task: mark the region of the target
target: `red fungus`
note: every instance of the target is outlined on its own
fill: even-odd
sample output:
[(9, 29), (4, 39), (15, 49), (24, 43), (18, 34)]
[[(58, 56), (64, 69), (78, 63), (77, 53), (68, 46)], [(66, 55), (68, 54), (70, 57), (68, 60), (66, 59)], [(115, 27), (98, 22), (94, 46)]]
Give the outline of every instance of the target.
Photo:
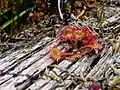
[(78, 29), (77, 30), (73, 30), (75, 31), (73, 32), (75, 40), (82, 40), (84, 38), (85, 34), (84, 32)]
[(73, 40), (74, 39), (73, 34), (74, 30), (76, 30), (78, 28), (74, 26), (66, 26), (62, 28), (60, 34), (60, 36), (61, 40), (65, 40), (63, 41), (68, 40)]
[[(102, 45), (99, 43), (98, 44), (97, 36), (93, 33), (92, 32), (87, 26), (83, 26), (79, 27), (71, 25), (72, 26), (68, 25), (70, 26), (66, 26), (61, 29), (60, 34), (58, 37), (61, 39), (58, 39), (58, 42), (61, 42), (62, 45), (63, 42), (61, 41), (66, 41), (65, 44), (66, 42), (65, 47), (63, 43), (64, 48), (64, 52), (61, 51), (56, 48), (53, 48), (51, 51), (51, 55), (53, 59), (58, 61), (62, 59), (65, 59), (74, 60), (78, 57), (79, 57), (84, 54), (89, 53), (91, 49), (97, 50), (97, 51), (102, 49)], [(67, 47), (69, 48), (66, 48)]]
[(50, 52), (50, 56), (53, 60), (57, 61), (61, 59), (61, 54), (60, 50), (56, 48), (52, 48)]

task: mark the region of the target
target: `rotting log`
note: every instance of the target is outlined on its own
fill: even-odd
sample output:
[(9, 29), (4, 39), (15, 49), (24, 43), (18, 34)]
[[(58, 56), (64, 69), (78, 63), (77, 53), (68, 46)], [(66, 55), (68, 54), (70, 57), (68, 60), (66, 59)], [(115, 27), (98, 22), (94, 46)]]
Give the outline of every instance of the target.
[[(53, 75), (52, 79), (56, 80), (54, 81), (52, 80), (47, 83), (44, 87), (40, 87), (38, 86), (40, 90), (46, 90), (44, 89), (49, 90), (53, 90), (57, 87), (58, 88), (59, 86), (59, 89), (62, 88), (60, 89), (64, 88), (68, 88), (74, 81), (73, 79), (72, 81), (72, 77), (74, 79), (75, 76), (73, 75), (75, 75), (79, 76), (81, 71), (84, 72), (85, 72), (87, 68), (89, 68), (93, 61), (99, 57), (99, 56), (98, 54), (96, 57), (96, 55), (92, 57), (88, 57), (86, 56), (80, 59), (76, 62), (73, 64), (69, 61), (63, 61), (59, 64), (57, 68), (53, 68), (48, 74), (47, 77), (50, 78), (48, 77)], [(110, 50), (106, 50), (106, 52), (102, 52), (102, 54), (99, 54), (102, 55), (103, 55), (109, 51)], [(30, 88), (34, 88), (32, 86), (34, 86), (34, 82), (33, 85), (30, 87), (27, 89), (30, 90), (28, 89), (33, 90)], [(42, 79), (38, 80), (40, 82), (41, 80)], [(64, 70), (65, 68), (66, 70), (66, 71)], [(98, 60), (100, 63), (99, 59)], [(62, 83), (59, 83), (60, 82)]]
[[(25, 90), (23, 89), (32, 90), (48, 90), (52, 89), (53, 90), (62, 89), (62, 90), (66, 89), (70, 89), (70, 87), (74, 82), (75, 87), (74, 88), (75, 90), (79, 87), (80, 83), (77, 83), (77, 81), (75, 85), (75, 79), (79, 80), (81, 80), (76, 77), (80, 77), (80, 73), (83, 72), (85, 72), (85, 78), (87, 78), (92, 77), (96, 79), (100, 79), (104, 76), (105, 72), (107, 73), (109, 72), (107, 72), (110, 68), (109, 64), (113, 63), (115, 60), (114, 56), (112, 54), (112, 47), (108, 45), (104, 48), (104, 50), (97, 55), (94, 55), (90, 57), (88, 56), (87, 55), (82, 57), (78, 60), (74, 62), (69, 62), (71, 61), (65, 60), (61, 61), (57, 66), (54, 65), (52, 60), (49, 59), (48, 54), (48, 47), (55, 41), (52, 41), (52, 38), (47, 37), (42, 39), (41, 40), (41, 41), (29, 50), (21, 49), (23, 50), (18, 50), (5, 57), (1, 59), (0, 60), (0, 90)], [(46, 72), (47, 67), (49, 69), (49, 67), (51, 67), (53, 68), (47, 71)], [(119, 19), (117, 19), (115, 18), (114, 22)], [(116, 17), (116, 14), (115, 16), (112, 17)], [(95, 65), (92, 64), (96, 63), (95, 64)]]

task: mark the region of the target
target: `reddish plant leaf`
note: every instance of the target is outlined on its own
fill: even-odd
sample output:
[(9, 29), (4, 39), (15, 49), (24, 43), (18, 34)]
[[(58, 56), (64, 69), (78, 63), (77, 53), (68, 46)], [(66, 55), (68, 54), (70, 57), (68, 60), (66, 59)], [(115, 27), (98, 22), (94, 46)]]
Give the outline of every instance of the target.
[(50, 51), (50, 56), (53, 60), (57, 61), (61, 59), (61, 54), (60, 50), (56, 48), (52, 48)]
[[(78, 57), (79, 57), (84, 54), (88, 53), (92, 50), (98, 51), (97, 52), (103, 48), (104, 47), (100, 44), (102, 43), (98, 43), (97, 36), (93, 33), (92, 32), (87, 26), (83, 26), (79, 27), (71, 25), (72, 26), (68, 25), (70, 26), (66, 26), (62, 28), (60, 34), (57, 38), (59, 37), (58, 42), (61, 44), (63, 44), (64, 48), (64, 52), (62, 52), (59, 50), (58, 50), (55, 48), (52, 49), (52, 57), (53, 59), (59, 61), (57, 60), (65, 59), (74, 60)], [(63, 42), (64, 40), (66, 44), (65, 46), (63, 43)]]
[(65, 40), (63, 41), (68, 40), (73, 40), (74, 39), (73, 34), (74, 30), (76, 30), (78, 28), (74, 26), (66, 26), (62, 28), (60, 34), (60, 36), (61, 40)]
[(76, 29), (76, 31), (75, 29), (73, 33), (74, 35), (74, 40), (81, 40), (85, 37), (85, 33), (81, 30), (80, 29)]
[(39, 12), (44, 11), (44, 10), (46, 6), (46, 2), (45, 1), (47, 0), (37, 0), (36, 3), (36, 8)]
[(89, 86), (88, 90), (100, 90), (100, 86), (99, 83), (95, 82), (94, 82)]

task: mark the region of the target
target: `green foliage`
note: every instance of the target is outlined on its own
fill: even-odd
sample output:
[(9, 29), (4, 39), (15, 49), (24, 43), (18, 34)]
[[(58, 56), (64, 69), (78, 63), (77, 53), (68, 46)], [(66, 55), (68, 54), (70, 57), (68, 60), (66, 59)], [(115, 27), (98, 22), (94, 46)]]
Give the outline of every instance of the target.
[(104, 21), (104, 16), (102, 11), (98, 11), (98, 26), (97, 24), (98, 27), (101, 26)]
[(120, 76), (118, 76), (114, 78), (112, 82), (111, 87), (116, 87), (117, 84), (120, 84)]
[(0, 0), (0, 28), (6, 32), (10, 32), (10, 31), (12, 28), (13, 27), (17, 25), (21, 26), (20, 25), (22, 21), (24, 15), (25, 16), (26, 13), (33, 8), (34, 4), (34, 0), (28, 0), (30, 1), (26, 0)]
[(104, 6), (106, 5), (105, 0), (101, 0), (100, 6), (101, 5), (98, 9), (97, 11), (98, 17), (98, 23), (97, 27), (103, 26), (102, 25), (104, 21), (104, 13), (103, 15)]
[(32, 8), (30, 8), (22, 12), (18, 15), (14, 16), (13, 18), (9, 20), (1, 26), (1, 29), (3, 29), (7, 27), (9, 25), (15, 21), (20, 17), (21, 17), (30, 9)]

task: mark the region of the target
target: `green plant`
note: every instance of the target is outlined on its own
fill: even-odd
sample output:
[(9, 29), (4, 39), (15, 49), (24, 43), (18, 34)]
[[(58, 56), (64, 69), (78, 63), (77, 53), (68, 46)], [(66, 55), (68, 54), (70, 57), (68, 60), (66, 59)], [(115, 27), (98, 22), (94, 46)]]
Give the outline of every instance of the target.
[(1, 3), (0, 10), (1, 11), (0, 14), (0, 26), (1, 30), (3, 30), (8, 33), (9, 33), (12, 28), (13, 30), (13, 27), (18, 26), (20, 26), (24, 18), (23, 18), (26, 14), (26, 13), (32, 9), (33, 9), (34, 5), (34, 0), (28, 0), (30, 1), (24, 0), (1, 0), (0, 3)]

